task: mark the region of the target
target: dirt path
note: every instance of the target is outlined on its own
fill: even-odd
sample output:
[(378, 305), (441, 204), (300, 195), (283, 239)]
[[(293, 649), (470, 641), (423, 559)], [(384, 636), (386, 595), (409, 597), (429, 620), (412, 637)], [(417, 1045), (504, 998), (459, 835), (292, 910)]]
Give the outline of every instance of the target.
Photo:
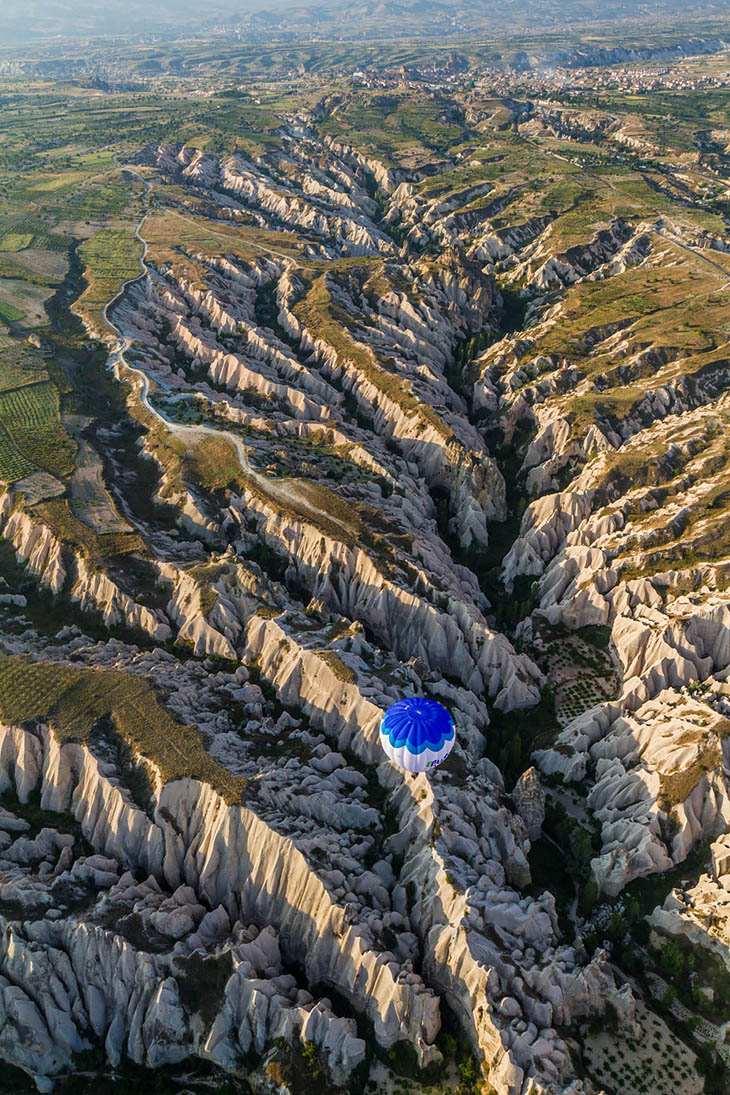
[[(186, 425), (174, 421), (153, 405), (149, 398), (150, 380), (144, 370), (129, 363), (124, 356), (134, 341), (120, 327), (109, 318), (108, 311), (121, 297), (129, 285), (151, 274), (146, 263), (147, 244), (140, 232), (151, 211), (147, 211), (142, 217), (135, 228), (135, 235), (144, 247), (140, 259), (141, 273), (125, 281), (118, 291), (104, 306), (101, 313), (103, 322), (118, 341), (107, 360), (107, 368), (121, 366), (141, 379), (140, 397), (143, 406), (174, 434), (182, 439), (193, 443), (207, 436), (233, 444), (245, 475), (269, 497), (285, 505), (294, 505), (306, 521), (307, 516), (323, 519), (330, 525), (334, 524), (350, 538), (352, 529), (330, 512), (314, 505), (294, 486), (296, 479), (289, 482), (271, 479), (252, 468), (248, 458), (247, 448), (237, 435), (204, 424)], [(150, 183), (130, 167), (124, 166), (126, 170), (137, 176), (145, 185), (145, 197), (150, 193)], [(296, 267), (296, 260), (281, 255)], [(155, 382), (162, 390), (167, 390), (159, 380)], [(232, 242), (216, 233), (212, 233), (227, 242)], [(181, 219), (188, 219), (179, 214), (174, 214)], [(263, 245), (254, 245), (266, 251)]]

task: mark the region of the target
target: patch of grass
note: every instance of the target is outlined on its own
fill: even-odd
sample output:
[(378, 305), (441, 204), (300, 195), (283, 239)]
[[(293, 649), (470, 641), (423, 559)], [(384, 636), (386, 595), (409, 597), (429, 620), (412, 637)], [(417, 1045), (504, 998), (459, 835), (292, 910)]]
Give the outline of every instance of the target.
[(228, 803), (240, 803), (245, 781), (233, 776), (206, 753), (199, 733), (195, 728), (177, 723), (162, 706), (150, 684), (144, 679), (112, 670), (79, 667), (53, 662), (33, 662), (27, 657), (0, 652), (0, 716), (7, 724), (18, 725), (31, 721), (47, 721), (60, 741), (86, 742), (101, 720), (110, 720), (122, 740), (127, 743), (133, 755), (143, 757), (159, 769), (164, 782), (187, 777), (210, 784)]
[(317, 650), (317, 656), (324, 661), (334, 674), (337, 679), (345, 683), (354, 684), (357, 682), (357, 678), (353, 670), (343, 662), (337, 653), (333, 650)]
[[(59, 478), (64, 478), (72, 473), (74, 465), (72, 444), (60, 422), (58, 388), (49, 380), (24, 385), (19, 388), (0, 392), (0, 421), (17, 448), (35, 467), (49, 472)], [(0, 462), (0, 476), (4, 470)]]
[[(212, 229), (204, 218), (171, 210), (153, 213), (145, 222), (142, 232), (148, 245), (150, 259), (157, 266), (169, 264), (176, 277), (185, 276), (195, 288), (206, 291), (206, 279), (210, 274), (209, 259), (221, 256), (231, 256), (248, 261), (260, 257), (262, 247), (265, 251), (270, 248), (278, 252), (296, 254), (296, 238), (292, 233), (260, 230), (237, 225), (217, 224)], [(186, 200), (190, 195), (185, 191)]]
[(21, 321), (24, 317), (25, 313), (12, 305), (0, 299), (0, 319), (2, 319), (9, 323)]
[(658, 799), (661, 808), (667, 812), (674, 806), (684, 803), (705, 774), (714, 770), (721, 764), (722, 756), (720, 745), (716, 742), (711, 742), (705, 744), (692, 765), (687, 769), (677, 772), (660, 774), (660, 789)]
[(63, 543), (67, 543), (91, 560), (98, 563), (118, 555), (144, 550), (144, 542), (137, 532), (122, 532), (98, 533), (77, 518), (65, 499), (54, 499), (32, 506), (32, 514), (48, 527), (55, 537)]
[(222, 438), (208, 437), (186, 451), (183, 461), (183, 467), (189, 476), (207, 490), (216, 491), (232, 487), (244, 480), (245, 476), (234, 445)]
[(0, 238), (0, 251), (7, 252), (17, 252), (25, 249), (29, 247), (33, 239), (32, 233), (8, 232)]

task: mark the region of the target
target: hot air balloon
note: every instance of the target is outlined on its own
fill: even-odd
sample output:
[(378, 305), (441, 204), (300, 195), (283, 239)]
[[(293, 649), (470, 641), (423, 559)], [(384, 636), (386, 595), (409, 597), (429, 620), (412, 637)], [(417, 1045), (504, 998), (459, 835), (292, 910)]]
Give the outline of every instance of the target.
[(435, 767), (444, 761), (452, 750), (455, 740), (455, 727), (451, 715), (440, 703), (424, 697), (413, 697), (400, 700), (388, 709), (381, 720), (380, 735), (381, 744), (388, 757), (401, 768), (413, 774)]

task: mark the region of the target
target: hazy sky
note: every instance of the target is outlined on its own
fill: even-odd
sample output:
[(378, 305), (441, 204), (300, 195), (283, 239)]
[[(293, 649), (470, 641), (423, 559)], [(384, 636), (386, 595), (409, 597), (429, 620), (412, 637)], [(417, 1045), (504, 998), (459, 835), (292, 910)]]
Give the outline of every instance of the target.
[(93, 33), (133, 34), (158, 27), (172, 30), (192, 25), (203, 26), (214, 20), (216, 14), (229, 15), (238, 11), (242, 14), (263, 9), (279, 10), (294, 6), (301, 7), (316, 2), (312, 0), (100, 0), (99, 0), (4, 0), (0, 5), (0, 44), (30, 35), (72, 35)]

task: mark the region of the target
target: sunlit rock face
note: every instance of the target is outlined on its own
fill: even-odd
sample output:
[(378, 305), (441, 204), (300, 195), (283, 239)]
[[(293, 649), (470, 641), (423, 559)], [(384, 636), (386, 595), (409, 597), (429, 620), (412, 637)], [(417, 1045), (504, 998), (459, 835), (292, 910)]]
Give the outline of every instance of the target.
[[(14, 584), (0, 585), (0, 1056), (48, 1091), (74, 1068), (74, 1054), (100, 1047), (112, 1069), (126, 1058), (150, 1069), (198, 1058), (270, 1095), (281, 1067), (312, 1065), (328, 1091), (358, 1091), (383, 1058), (438, 1081), (455, 1021), (498, 1095), (591, 1095), (580, 1042), (611, 1008), (623, 1031), (635, 1030), (634, 995), (616, 977), (615, 955), (584, 941), (583, 890), (615, 899), (629, 882), (679, 866), (704, 841), (712, 841), (713, 874), (651, 914), (655, 932), (722, 937), (707, 912), (727, 876), (730, 621), (724, 553), (727, 408), (722, 344), (705, 316), (701, 346), (664, 316), (672, 275), (691, 294), (685, 247), (722, 253), (720, 235), (661, 219), (601, 191), (589, 218), (575, 215), (572, 168), (567, 196), (526, 171), (514, 148), (484, 159), (490, 112), (443, 99), (444, 119), (476, 147), (381, 158), (331, 134), (316, 112), (278, 118), (260, 152), (224, 152), (172, 142), (148, 147), (136, 157), (155, 194), (138, 228), (147, 245), (143, 271), (107, 307), (109, 368), (118, 398), (113, 418), (84, 423), (82, 442), (96, 453), (104, 496), (79, 475), (49, 507), (8, 486), (0, 498), (0, 527)], [(391, 765), (379, 746), (379, 723), (392, 702), (424, 694), (449, 707), (457, 743), (445, 766), (412, 778)], [(506, 103), (521, 155), (544, 139), (640, 140), (610, 119)], [(566, 801), (594, 842), (583, 876), (574, 878), (550, 827)]]

